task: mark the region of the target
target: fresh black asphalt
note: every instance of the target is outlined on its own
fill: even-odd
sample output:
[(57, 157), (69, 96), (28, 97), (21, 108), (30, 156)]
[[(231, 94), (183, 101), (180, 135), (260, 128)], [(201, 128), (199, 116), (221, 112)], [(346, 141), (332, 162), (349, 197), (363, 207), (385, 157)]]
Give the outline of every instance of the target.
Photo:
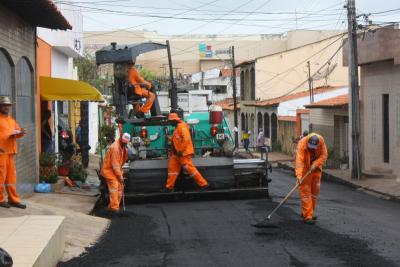
[(294, 179), (289, 172), (275, 170), (272, 174), (271, 192), (272, 200), (261, 199), (245, 200), (230, 200), (190, 201), (136, 204), (128, 205), (128, 211), (137, 215), (113, 219), (110, 227), (98, 244), (90, 248), (85, 255), (60, 264), (59, 266), (206, 266), (297, 266), (400, 266), (400, 203), (386, 200), (349, 187), (322, 181), (321, 195), (317, 210), (318, 222), (315, 226), (306, 225), (301, 222), (299, 214), (299, 200), (297, 192), (275, 215), (271, 221), (280, 228), (256, 229), (250, 225), (260, 220), (281, 200), (294, 184)]

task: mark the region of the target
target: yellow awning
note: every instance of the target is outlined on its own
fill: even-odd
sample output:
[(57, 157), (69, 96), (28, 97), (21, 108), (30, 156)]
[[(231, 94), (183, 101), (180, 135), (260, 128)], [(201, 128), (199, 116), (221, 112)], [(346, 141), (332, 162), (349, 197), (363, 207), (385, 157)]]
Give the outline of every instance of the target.
[(104, 101), (102, 94), (95, 88), (89, 84), (85, 82), (74, 80), (57, 78), (45, 77), (40, 77), (40, 89), (41, 99), (50, 101), (54, 100), (65, 101), (91, 101), (100, 102)]

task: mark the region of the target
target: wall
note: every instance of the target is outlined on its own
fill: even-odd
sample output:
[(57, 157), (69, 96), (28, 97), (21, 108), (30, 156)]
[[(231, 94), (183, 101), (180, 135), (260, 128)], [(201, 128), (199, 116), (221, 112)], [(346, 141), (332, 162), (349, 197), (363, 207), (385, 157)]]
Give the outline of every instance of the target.
[[(10, 55), (14, 65), (24, 56), (28, 59), (34, 69), (36, 65), (35, 58), (35, 29), (20, 18), (4, 7), (0, 3), (0, 47), (6, 50)], [(26, 136), (18, 141), (18, 149), (19, 153), (16, 157), (17, 177), (17, 189), (21, 195), (29, 194), (33, 192), (34, 183), (38, 181), (38, 154), (36, 124), (37, 126), (37, 117), (36, 113), (37, 97), (36, 87), (34, 81), (35, 75), (33, 75), (33, 87), (34, 91), (33, 100), (33, 108), (31, 111), (34, 115), (34, 119), (32, 123), (23, 124), (20, 126), (25, 128), (27, 132)], [(15, 76), (13, 76), (12, 85), (12, 90), (14, 95), (13, 99), (15, 102), (16, 86)], [(14, 108), (13, 116), (16, 116), (16, 109), (22, 109), (25, 107), (16, 105)]]
[[(341, 39), (337, 36), (301, 47), (283, 52), (256, 59), (256, 98), (267, 99), (281, 96), (287, 94), (308, 90), (308, 85), (306, 71), (307, 62), (309, 59), (311, 66), (311, 73), (312, 75), (329, 60), (341, 46)], [(342, 66), (342, 53), (340, 49), (337, 55), (333, 57), (329, 69), (333, 70), (327, 77), (327, 79), (322, 78), (313, 82), (314, 88), (326, 85), (344, 85), (348, 83), (348, 69)], [(321, 72), (328, 72), (328, 68), (324, 68)]]
[(310, 109), (310, 123), (312, 124), (312, 128), (313, 132), (320, 134), (324, 137), (327, 147), (328, 148), (334, 148), (335, 144), (334, 139), (335, 141), (335, 126), (339, 126), (335, 124), (335, 116), (348, 116), (348, 110), (346, 105), (346, 108), (314, 108)]
[(296, 122), (288, 121), (278, 120), (278, 141), (281, 145), (281, 151), (288, 154), (292, 154), (294, 152), (293, 145), (293, 138), (296, 138)]
[[(386, 62), (375, 63), (368, 65), (362, 66), (361, 71), (361, 132), (363, 163), (364, 169), (369, 170), (374, 167), (394, 170), (392, 171), (398, 174), (400, 171), (400, 78), (400, 65), (394, 65), (391, 60)], [(383, 158), (382, 99), (382, 94), (389, 94), (389, 137), (390, 159), (390, 163), (384, 163)]]

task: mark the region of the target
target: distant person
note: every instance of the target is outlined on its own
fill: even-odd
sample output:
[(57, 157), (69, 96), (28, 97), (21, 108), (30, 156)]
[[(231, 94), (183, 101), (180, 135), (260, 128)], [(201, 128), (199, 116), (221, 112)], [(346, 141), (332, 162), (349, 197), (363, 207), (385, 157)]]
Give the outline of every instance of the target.
[(297, 182), (299, 183), (301, 178), (309, 171), (312, 172), (300, 183), (299, 188), (301, 200), (302, 211), (301, 215), (305, 223), (310, 224), (314, 224), (317, 218), (314, 214), (316, 207), (317, 201), (320, 191), (320, 184), (322, 172), (322, 167), (327, 159), (327, 149), (323, 137), (314, 133), (311, 133), (299, 141), (297, 149), (296, 160), (296, 174)]
[(53, 141), (53, 136), (49, 121), (51, 114), (50, 110), (46, 109), (45, 111), (44, 109), (43, 116), (41, 126), (41, 136), (42, 148), (42, 152), (47, 153), (52, 153), (53, 151), (52, 147)]
[(244, 132), (242, 135), (242, 139), (243, 145), (247, 153), (248, 152), (249, 152), (250, 139), (251, 131), (246, 131), (248, 132)]
[(80, 120), (76, 129), (76, 142), (79, 146), (80, 150), (81, 149), (82, 141), (82, 131), (81, 122)]
[[(21, 138), (26, 134), (25, 130), (18, 125), (18, 124), (9, 114), (12, 104), (8, 96), (0, 96), (0, 207), (6, 208), (15, 207), (25, 209), (26, 205), (21, 203), (16, 190), (16, 170), (14, 158), (17, 153), (17, 146), (16, 139)], [(4, 187), (8, 195), (8, 202), (5, 201), (4, 192)]]
[(257, 151), (262, 152), (262, 148), (265, 146), (265, 138), (263, 128), (260, 128), (259, 131), (259, 133), (257, 137), (257, 143), (256, 148), (257, 146)]
[(138, 95), (138, 96), (146, 98), (146, 102), (141, 106), (138, 104), (135, 105), (136, 115), (136, 117), (141, 118), (139, 117), (144, 117), (144, 114), (148, 112), (151, 108), (155, 100), (155, 94), (149, 90), (154, 86), (150, 82), (146, 81), (140, 74), (138, 70), (134, 67), (135, 63), (134, 61), (130, 61), (128, 64), (128, 79), (131, 84), (134, 88), (134, 94)]
[(122, 168), (128, 158), (128, 154), (127, 145), (130, 141), (131, 137), (129, 133), (123, 133), (121, 137), (114, 142), (108, 149), (105, 156), (101, 169), (101, 174), (105, 179), (109, 192), (110, 202), (107, 210), (115, 214), (119, 213), (120, 209), (120, 205), (123, 193), (124, 188), (123, 175), (123, 170)]

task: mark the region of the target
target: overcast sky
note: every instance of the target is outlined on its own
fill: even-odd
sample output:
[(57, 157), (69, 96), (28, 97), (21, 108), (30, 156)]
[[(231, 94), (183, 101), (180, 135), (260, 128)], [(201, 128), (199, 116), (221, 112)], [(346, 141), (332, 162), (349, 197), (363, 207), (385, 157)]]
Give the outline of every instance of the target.
[[(346, 11), (343, 7), (346, 1), (342, 0), (148, 0), (144, 1), (130, 0), (73, 0), (74, 5), (83, 7), (84, 31), (125, 29), (136, 30), (148, 29), (163, 34), (255, 34), (281, 33), (291, 29), (346, 29)], [(374, 22), (400, 21), (400, 0), (356, 0), (357, 13), (372, 13), (370, 19)], [(374, 13), (397, 9), (393, 11), (379, 14)], [(173, 19), (178, 17), (182, 19)]]

